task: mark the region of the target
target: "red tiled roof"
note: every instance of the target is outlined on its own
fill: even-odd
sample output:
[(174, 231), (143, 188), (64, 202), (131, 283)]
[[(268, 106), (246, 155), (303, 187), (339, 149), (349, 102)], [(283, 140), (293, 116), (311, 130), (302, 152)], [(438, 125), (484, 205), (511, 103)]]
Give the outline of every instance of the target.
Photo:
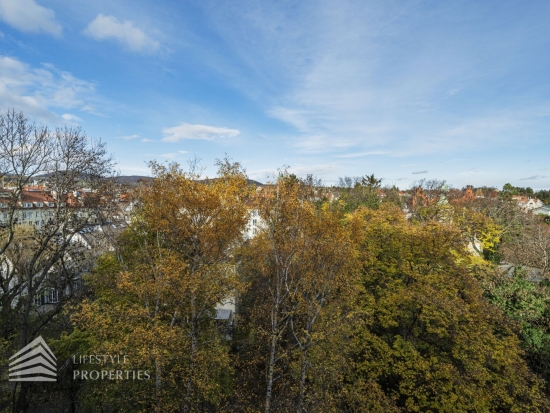
[(44, 202), (42, 203), (51, 202), (55, 202), (55, 199), (50, 195), (48, 193), (35, 191), (31, 191), (23, 190), (21, 193), (21, 202)]

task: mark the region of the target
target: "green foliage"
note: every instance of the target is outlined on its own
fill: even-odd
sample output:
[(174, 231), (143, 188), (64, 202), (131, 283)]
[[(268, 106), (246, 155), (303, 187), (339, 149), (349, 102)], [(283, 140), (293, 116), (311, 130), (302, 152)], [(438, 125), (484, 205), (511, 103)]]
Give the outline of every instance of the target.
[(544, 203), (544, 204), (549, 205), (550, 205), (550, 190), (540, 190), (534, 193), (535, 198), (536, 197)]
[(491, 281), (486, 286), (486, 295), (489, 301), (502, 310), (512, 319), (519, 324), (522, 343), (531, 369), (541, 375), (546, 381), (547, 391), (550, 395), (550, 388), (547, 384), (550, 380), (550, 283), (547, 279), (538, 282), (528, 279), (527, 272), (521, 268), (514, 268), (510, 276), (509, 272), (497, 273)]
[(404, 411), (443, 411), (447, 412), (494, 411), (544, 411), (545, 400), (536, 377), (530, 373), (523, 360), (518, 338), (508, 326), (501, 313), (484, 299), (482, 287), (470, 272), (466, 263), (467, 252), (456, 229), (449, 225), (433, 222), (414, 224), (405, 221), (399, 210), (385, 209), (370, 211), (359, 209), (354, 219), (358, 228), (357, 239), (363, 264), (364, 284), (366, 292), (364, 309), (372, 315), (365, 325), (356, 329), (353, 347), (357, 358), (356, 377), (376, 382), (380, 390)]
[(362, 177), (350, 178), (351, 177), (341, 178), (340, 187), (342, 185), (340, 199), (345, 205), (345, 210), (348, 212), (354, 211), (361, 206), (371, 209), (377, 209), (380, 204), (380, 187), (382, 180), (375, 177), (373, 174)]
[(518, 195), (533, 197), (535, 197), (542, 201), (545, 204), (550, 204), (550, 190), (540, 190), (535, 192), (531, 187), (516, 187), (510, 184), (511, 183), (506, 183), (503, 187), (501, 194), (506, 197)]

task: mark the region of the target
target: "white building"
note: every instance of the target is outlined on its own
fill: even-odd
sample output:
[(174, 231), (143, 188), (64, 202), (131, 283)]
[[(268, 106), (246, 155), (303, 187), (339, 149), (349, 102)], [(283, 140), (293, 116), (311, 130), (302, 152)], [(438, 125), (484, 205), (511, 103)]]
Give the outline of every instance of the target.
[(517, 203), (517, 205), (526, 211), (528, 211), (543, 207), (544, 206), (543, 202), (536, 198), (533, 198), (525, 196), (513, 196), (512, 199), (514, 199)]

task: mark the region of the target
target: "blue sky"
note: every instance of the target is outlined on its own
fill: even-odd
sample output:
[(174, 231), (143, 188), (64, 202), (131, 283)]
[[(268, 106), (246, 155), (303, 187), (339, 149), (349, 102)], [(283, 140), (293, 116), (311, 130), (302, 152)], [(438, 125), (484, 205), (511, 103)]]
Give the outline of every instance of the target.
[(203, 1), (98, 0), (87, 2), (68, 0), (0, 0), (0, 111), (16, 108), (35, 121), (53, 126), (66, 124), (81, 126), (90, 136), (105, 139), (123, 174), (147, 175), (147, 160), (185, 162), (196, 155), (212, 176), (214, 160), (227, 154), (244, 165), (251, 178), (266, 181), (267, 174), (286, 164), (299, 176), (311, 173), (331, 184), (341, 176), (372, 174), (404, 189), (418, 179), (444, 179), (458, 188), (468, 184), (501, 186), (505, 183), (550, 189), (550, 1), (305, 1)]

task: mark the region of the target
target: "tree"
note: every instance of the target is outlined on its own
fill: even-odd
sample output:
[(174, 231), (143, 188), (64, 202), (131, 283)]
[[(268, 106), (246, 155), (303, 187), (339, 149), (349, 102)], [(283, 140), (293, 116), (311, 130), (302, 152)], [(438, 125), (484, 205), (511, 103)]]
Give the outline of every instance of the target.
[(370, 174), (372, 175), (367, 175), (362, 178), (362, 184), (363, 186), (373, 190), (376, 189), (380, 188), (382, 180), (383, 179), (377, 179), (374, 174)]
[(245, 308), (248, 313), (249, 340), (256, 343), (247, 344), (258, 358), (253, 355), (246, 358), (257, 364), (265, 365), (265, 385), (263, 389), (264, 411), (312, 411), (321, 408), (319, 394), (314, 391), (316, 379), (320, 376), (322, 360), (314, 361), (317, 348), (326, 341), (328, 320), (339, 323), (327, 313), (327, 308), (343, 290), (349, 291), (345, 279), (351, 280), (350, 268), (353, 262), (351, 246), (341, 212), (326, 203), (319, 207), (307, 199), (311, 189), (307, 182), (300, 182), (282, 175), (275, 185), (271, 194), (257, 200), (259, 214), (264, 223), (264, 230), (248, 244), (243, 253), (244, 273), (251, 286), (249, 294), (253, 295)]
[(546, 278), (538, 282), (531, 279), (525, 268), (519, 267), (514, 268), (506, 267), (502, 269), (495, 269), (485, 280), (485, 294), (489, 301), (498, 308), (502, 310), (513, 320), (518, 323), (523, 348), (526, 353), (526, 358), (532, 371), (542, 376), (545, 380), (545, 389), (547, 397), (550, 397), (550, 283)]
[(544, 204), (550, 204), (550, 190), (540, 190), (534, 193), (535, 197), (536, 197), (541, 200)]
[(339, 178), (339, 185), (342, 191), (340, 199), (345, 203), (347, 212), (357, 209), (360, 206), (365, 206), (374, 209), (378, 208), (380, 201), (380, 188), (382, 180), (377, 178), (373, 174), (362, 177), (349, 177)]
[(506, 262), (514, 266), (536, 269), (538, 279), (550, 279), (550, 226), (540, 216), (531, 214), (523, 214), (520, 227), (506, 238), (501, 247), (502, 255)]
[(402, 411), (545, 411), (548, 402), (542, 394), (540, 381), (529, 370), (524, 360), (517, 336), (504, 315), (485, 300), (481, 284), (470, 271), (465, 244), (458, 231), (451, 224), (431, 221), (416, 223), (406, 221), (400, 210), (384, 207), (377, 211), (360, 209), (353, 215), (354, 238), (360, 250), (365, 293), (363, 304), (365, 311), (372, 315), (363, 325), (359, 325), (353, 337), (356, 361), (355, 381), (371, 383), (371, 387), (392, 400)]
[[(85, 302), (80, 313), (75, 319), (77, 326), (91, 336), (96, 344), (96, 351), (122, 349), (140, 360), (140, 366), (152, 370), (152, 384), (145, 383), (135, 395), (133, 402), (120, 405), (111, 397), (112, 404), (122, 411), (197, 411), (207, 406), (216, 407), (224, 393), (224, 378), (230, 371), (227, 344), (215, 325), (216, 305), (235, 297), (243, 288), (235, 268), (235, 249), (242, 243), (248, 212), (245, 204), (249, 191), (246, 175), (238, 163), (231, 163), (226, 159), (218, 162), (218, 178), (202, 180), (198, 171), (183, 172), (176, 163), (166, 166), (153, 162), (151, 166), (155, 180), (142, 184), (137, 191), (138, 205), (129, 230), (120, 240), (120, 268), (111, 267), (109, 276), (94, 277), (97, 299)], [(104, 279), (111, 280), (110, 288), (101, 287)], [(122, 319), (117, 315), (122, 313), (126, 316)]]
[[(47, 326), (61, 310), (73, 294), (73, 282), (90, 264), (88, 251), (76, 241), (81, 230), (101, 217), (102, 212), (109, 201), (100, 195), (112, 168), (112, 161), (107, 155), (104, 142), (89, 139), (79, 128), (59, 128), (53, 131), (30, 122), (23, 114), (10, 111), (0, 115), (0, 177), (7, 186), (2, 188), (1, 200), (4, 223), (0, 229), (0, 306), (1, 316), (0, 325), (2, 338), (8, 340), (18, 337), (18, 348), (23, 348)], [(40, 225), (24, 225), (21, 217), (28, 213), (22, 210), (24, 188), (41, 174), (46, 179), (48, 188), (41, 191), (52, 203), (48, 217), (42, 216)], [(33, 384), (22, 381), (14, 411), (26, 411), (29, 404), (29, 390)], [(58, 298), (48, 311), (37, 311), (37, 297), (52, 290)], [(88, 196), (77, 200), (72, 193), (84, 187), (89, 188)]]

